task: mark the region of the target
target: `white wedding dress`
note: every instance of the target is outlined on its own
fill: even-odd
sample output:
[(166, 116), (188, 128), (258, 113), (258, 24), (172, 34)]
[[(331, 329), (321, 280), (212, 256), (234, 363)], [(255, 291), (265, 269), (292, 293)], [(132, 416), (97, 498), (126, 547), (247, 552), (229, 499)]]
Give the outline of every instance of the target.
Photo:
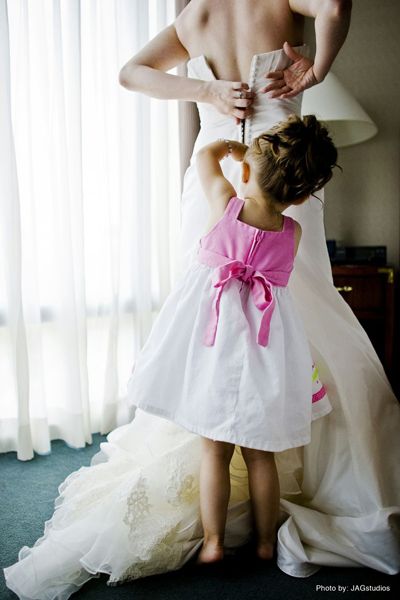
[[(304, 323), (313, 354), (333, 408), (330, 414), (313, 422), (311, 442), (307, 446), (276, 453), (281, 489), (281, 510), (278, 537), (278, 565), (285, 573), (297, 577), (311, 576), (322, 565), (340, 567), (368, 567), (393, 575), (400, 570), (399, 524), (400, 506), (400, 410), (377, 356), (356, 318), (333, 286), (324, 235), (322, 202), (311, 199), (299, 207), (292, 207), (288, 213), (302, 224), (303, 234), (290, 289)], [(22, 599), (65, 600), (86, 581), (100, 572), (109, 574), (109, 585), (132, 579), (179, 568), (195, 553), (202, 543), (202, 531), (199, 516), (198, 476), (200, 457), (200, 438), (164, 419), (147, 414), (138, 409), (132, 422), (111, 432), (89, 467), (83, 467), (69, 476), (60, 487), (54, 515), (46, 524), (44, 534), (32, 548), (22, 547), (17, 563), (5, 569), (7, 585)], [(236, 547), (247, 542), (252, 534), (246, 472), (240, 451), (236, 449), (231, 466), (232, 492), (227, 521), (226, 546)], [(192, 162), (185, 176), (182, 210), (182, 251), (186, 265), (191, 260), (198, 240), (206, 227), (207, 209)], [(259, 96), (255, 101), (254, 116), (246, 121), (245, 137), (247, 141), (291, 113), (300, 111), (300, 98), (282, 101)], [(194, 150), (217, 138), (239, 138), (240, 131), (231, 118), (222, 116), (208, 105), (200, 105), (201, 129)], [(287, 59), (281, 50), (254, 56), (248, 83), (254, 89), (265, 83), (265, 71), (285, 67)], [(215, 78), (203, 56), (189, 61), (189, 76), (204, 79)], [(228, 159), (223, 162), (227, 175), (237, 184), (238, 164)]]

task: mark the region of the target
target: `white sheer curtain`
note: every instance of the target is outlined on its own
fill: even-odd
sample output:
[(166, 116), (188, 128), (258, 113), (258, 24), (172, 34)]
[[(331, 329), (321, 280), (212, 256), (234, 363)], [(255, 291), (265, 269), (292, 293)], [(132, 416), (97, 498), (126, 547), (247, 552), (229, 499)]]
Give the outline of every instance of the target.
[(0, 0), (0, 423), (0, 452), (15, 450), (22, 461), (50, 450), (50, 439), (60, 438), (75, 448), (91, 442), (91, 432), (107, 432), (131, 418), (124, 404), (126, 386), (135, 358), (173, 281), (179, 223), (180, 186), (177, 103), (152, 100), (119, 87), (118, 71), (127, 59), (176, 16), (174, 0)]

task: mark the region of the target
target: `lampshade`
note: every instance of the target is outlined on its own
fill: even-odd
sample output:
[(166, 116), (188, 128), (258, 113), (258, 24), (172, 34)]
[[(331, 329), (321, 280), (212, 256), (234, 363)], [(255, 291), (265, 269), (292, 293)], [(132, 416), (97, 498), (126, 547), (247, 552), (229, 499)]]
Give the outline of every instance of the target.
[(318, 119), (325, 122), (337, 147), (343, 147), (353, 145), (364, 141), (374, 136), (378, 131), (377, 127), (358, 102), (342, 84), (333, 73), (329, 73), (323, 82), (305, 91), (303, 96), (302, 115), (315, 114)]

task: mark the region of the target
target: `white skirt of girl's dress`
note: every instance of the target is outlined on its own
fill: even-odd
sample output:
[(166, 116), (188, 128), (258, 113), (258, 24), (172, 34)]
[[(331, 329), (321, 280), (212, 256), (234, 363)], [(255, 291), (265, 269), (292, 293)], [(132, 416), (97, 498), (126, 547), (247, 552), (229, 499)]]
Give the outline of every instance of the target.
[(249, 285), (233, 278), (225, 287), (221, 296), (219, 319), (214, 346), (204, 346), (203, 339), (210, 317), (216, 290), (212, 282), (214, 268), (195, 262), (181, 279), (166, 301), (138, 358), (128, 388), (129, 401), (140, 408), (157, 415), (167, 418), (193, 432), (208, 438), (267, 451), (280, 451), (306, 444), (310, 442), (312, 417), (322, 416), (330, 412), (331, 406), (327, 397), (312, 404), (312, 360), (304, 329), (287, 287), (273, 287), (275, 306), (271, 320), (269, 340), (267, 347), (259, 345), (256, 341), (263, 313), (254, 304)]

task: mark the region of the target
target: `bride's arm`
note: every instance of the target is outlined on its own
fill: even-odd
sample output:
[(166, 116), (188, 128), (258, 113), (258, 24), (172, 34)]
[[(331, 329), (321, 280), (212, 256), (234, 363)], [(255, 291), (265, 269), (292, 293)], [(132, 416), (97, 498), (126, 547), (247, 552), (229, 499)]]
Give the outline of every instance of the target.
[(120, 72), (119, 80), (122, 86), (130, 90), (140, 92), (155, 98), (166, 99), (174, 99), (210, 103), (220, 112), (241, 119), (245, 118), (248, 114), (247, 110), (252, 101), (252, 95), (246, 83), (226, 81), (206, 81), (173, 75), (165, 72), (186, 61), (190, 57), (187, 51), (180, 41), (174, 25), (170, 25), (162, 31), (140, 51), (124, 65)]
[(346, 38), (349, 29), (351, 16), (352, 4), (352, 0), (288, 0), (292, 11), (315, 19), (316, 52), (313, 69), (317, 82), (323, 81)]
[(292, 11), (315, 19), (316, 52), (314, 62), (298, 53), (285, 41), (284, 50), (288, 57), (292, 60), (292, 64), (286, 69), (267, 73), (266, 77), (273, 81), (261, 90), (272, 98), (289, 98), (323, 81), (346, 38), (349, 29), (352, 5), (352, 0), (289, 0), (289, 4)]
[(167, 99), (171, 98), (183, 100), (198, 101), (206, 101), (205, 81), (176, 76), (165, 72), (188, 60), (189, 56), (186, 50), (179, 40), (174, 26), (171, 25), (162, 31), (124, 65), (120, 71), (119, 80), (121, 85), (132, 91), (137, 91), (156, 98)]

